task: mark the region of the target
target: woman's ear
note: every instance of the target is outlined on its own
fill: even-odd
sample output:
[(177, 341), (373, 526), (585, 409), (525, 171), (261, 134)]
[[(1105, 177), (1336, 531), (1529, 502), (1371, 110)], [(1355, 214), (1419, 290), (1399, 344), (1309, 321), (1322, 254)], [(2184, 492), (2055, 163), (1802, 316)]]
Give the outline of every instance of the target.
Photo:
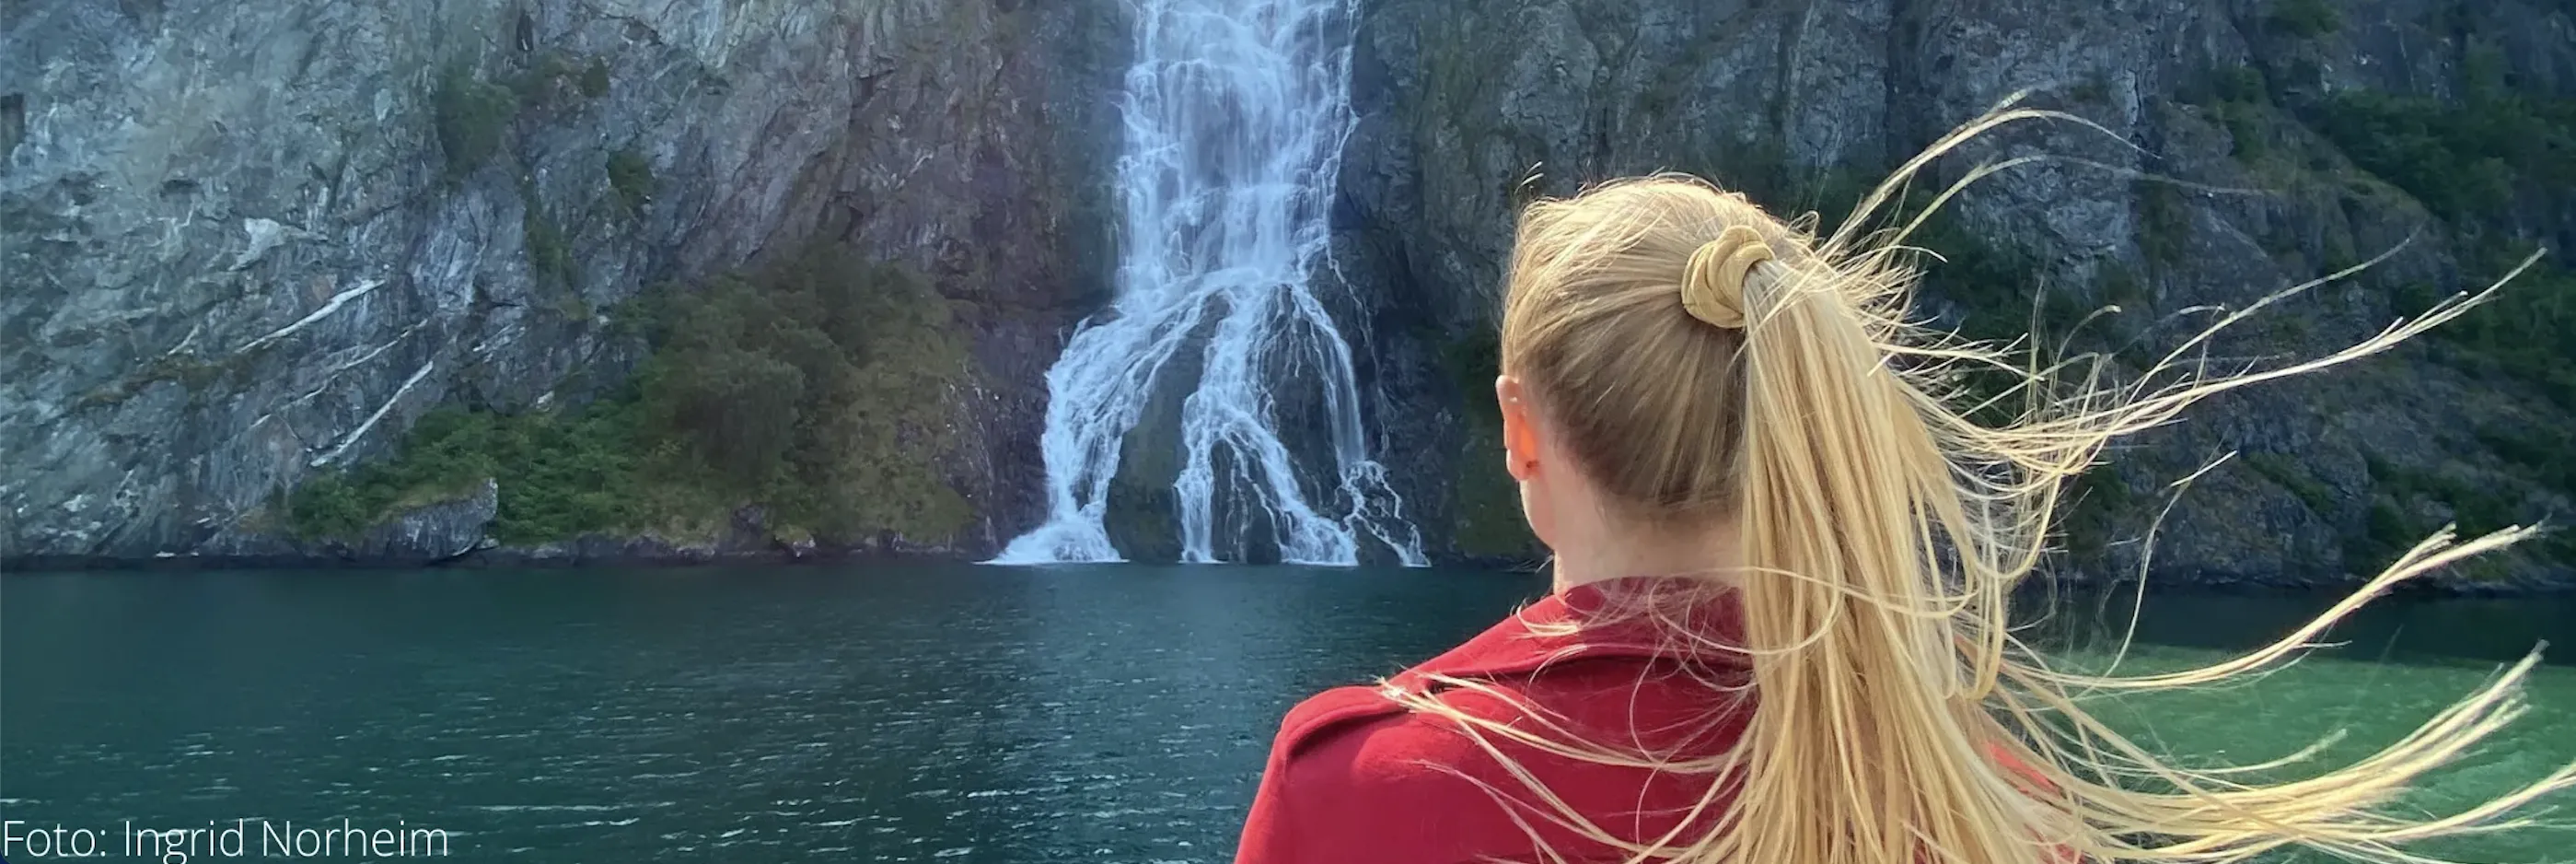
[(1526, 482), (1538, 473), (1540, 465), (1536, 417), (1527, 398), (1526, 389), (1517, 378), (1506, 375), (1496, 378), (1496, 397), (1500, 408), (1507, 470), (1516, 481)]

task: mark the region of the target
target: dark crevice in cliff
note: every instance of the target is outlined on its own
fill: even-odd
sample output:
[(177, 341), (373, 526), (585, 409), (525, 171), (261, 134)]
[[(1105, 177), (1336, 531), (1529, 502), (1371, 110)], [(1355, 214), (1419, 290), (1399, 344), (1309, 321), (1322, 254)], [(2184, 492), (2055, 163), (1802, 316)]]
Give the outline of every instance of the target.
[(0, 174), (7, 173), (9, 158), (25, 135), (26, 125), (26, 97), (19, 93), (0, 93)]
[[(1880, 40), (1886, 61), (1881, 67), (1880, 88), (1885, 97), (1878, 110), (1881, 127), (1889, 132), (1875, 160), (1883, 164), (1893, 164), (1901, 160), (1904, 143), (1922, 137), (1914, 129), (1913, 114), (1907, 109), (1915, 100), (1899, 97), (1907, 93), (1910, 82), (1922, 80), (1917, 66), (1925, 14), (1916, 0), (1887, 0), (1889, 8), (1888, 25)], [(1933, 139), (1921, 138), (1926, 145)]]

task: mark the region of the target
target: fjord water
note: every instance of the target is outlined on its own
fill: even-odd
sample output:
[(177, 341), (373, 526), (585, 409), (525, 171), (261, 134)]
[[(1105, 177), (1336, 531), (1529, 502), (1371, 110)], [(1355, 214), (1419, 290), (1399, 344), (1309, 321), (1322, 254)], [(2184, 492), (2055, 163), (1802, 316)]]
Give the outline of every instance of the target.
[[(1449, 646), (1545, 589), (1531, 576), (1413, 569), (892, 566), (681, 571), (89, 574), (0, 576), (0, 818), (43, 825), (198, 827), (213, 819), (426, 826), (449, 832), (458, 861), (1226, 862), (1280, 713), (1306, 692), (1390, 672)], [(2560, 598), (2387, 603), (2335, 634), (2348, 643), (2255, 684), (2131, 705), (2113, 714), (2149, 745), (2244, 762), (2280, 756), (2336, 728), (2352, 733), (2342, 752), (2390, 741), (2542, 639), (2576, 637), (2576, 604)], [(2135, 668), (2200, 659), (2277, 634), (2326, 599), (2175, 595), (2150, 599)], [(2534, 714), (2426, 790), (2425, 804), (2444, 807), (2576, 757), (2576, 667), (2549, 666), (2533, 682)], [(2448, 849), (2478, 862), (2562, 861), (2576, 836), (2523, 833)], [(2058, 618), (2081, 628), (2120, 615), (2071, 599)]]
[[(1313, 279), (1327, 256), (1329, 202), (1352, 117), (1347, 101), (1352, 12), (1349, 0), (1143, 0), (1136, 8), (1137, 54), (1121, 97), (1126, 136), (1116, 171), (1123, 221), (1115, 303), (1081, 325), (1047, 375), (1049, 405), (1041, 441), (1050, 505), (1045, 523), (1010, 544), (997, 563), (1102, 562), (1123, 560), (1106, 527), (1127, 438), (1142, 424), (1172, 424), (1182, 463), (1169, 483), (1181, 559), (1198, 563), (1240, 556), (1252, 545), (1294, 563), (1359, 564), (1364, 546), (1409, 566), (1425, 564), (1420, 538), (1369, 449), (1349, 342), (1316, 293)], [(1167, 393), (1185, 393), (1174, 419), (1153, 411)], [(1319, 406), (1304, 423), (1285, 423), (1283, 406)], [(1302, 446), (1288, 428), (1321, 430), (1321, 446)]]

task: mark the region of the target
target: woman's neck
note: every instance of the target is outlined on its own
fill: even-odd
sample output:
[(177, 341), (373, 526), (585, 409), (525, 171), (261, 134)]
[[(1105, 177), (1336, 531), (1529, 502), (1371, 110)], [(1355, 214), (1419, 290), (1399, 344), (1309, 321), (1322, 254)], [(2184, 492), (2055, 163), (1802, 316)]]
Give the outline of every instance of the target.
[(1601, 521), (1561, 540), (1553, 549), (1553, 590), (1558, 593), (1591, 583), (1634, 576), (1708, 576), (1730, 573), (1742, 567), (1742, 556), (1733, 520), (1722, 520), (1720, 525), (1693, 531), (1655, 531), (1631, 529)]

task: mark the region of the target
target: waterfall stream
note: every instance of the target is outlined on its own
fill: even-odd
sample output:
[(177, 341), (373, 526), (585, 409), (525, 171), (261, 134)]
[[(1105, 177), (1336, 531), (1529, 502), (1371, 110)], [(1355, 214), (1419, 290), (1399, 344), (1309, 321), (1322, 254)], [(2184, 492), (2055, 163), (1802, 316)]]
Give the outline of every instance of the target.
[[(1047, 376), (1049, 402), (1042, 442), (1049, 510), (1045, 523), (1010, 543), (995, 564), (1123, 561), (1108, 529), (1112, 491), (1131, 432), (1176, 412), (1177, 466), (1169, 501), (1182, 560), (1213, 563), (1229, 550), (1274, 546), (1280, 561), (1354, 566), (1368, 545), (1407, 565), (1424, 565), (1421, 539), (1368, 447), (1350, 343), (1313, 290), (1313, 276), (1328, 263), (1329, 207), (1352, 114), (1348, 101), (1352, 0), (1142, 0), (1137, 11), (1137, 56), (1124, 81), (1125, 141), (1116, 169), (1123, 218), (1115, 303), (1081, 324)], [(1163, 387), (1186, 393), (1175, 411), (1154, 410)]]

